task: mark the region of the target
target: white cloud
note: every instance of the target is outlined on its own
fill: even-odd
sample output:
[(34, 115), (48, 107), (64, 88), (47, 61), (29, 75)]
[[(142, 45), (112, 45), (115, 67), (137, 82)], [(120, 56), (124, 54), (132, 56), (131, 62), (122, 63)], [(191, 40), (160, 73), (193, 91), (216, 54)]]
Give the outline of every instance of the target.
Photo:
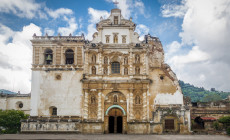
[(104, 10), (97, 10), (90, 7), (89, 9), (88, 7), (88, 13), (90, 17), (89, 19), (89, 23), (90, 23), (87, 28), (88, 34), (87, 32), (86, 39), (92, 40), (92, 36), (94, 32), (95, 33), (97, 31), (95, 25), (96, 23), (100, 21), (100, 17), (103, 17), (105, 19), (109, 17), (110, 13)]
[[(229, 56), (230, 48), (230, 42), (229, 38), (230, 34), (230, 4), (228, 0), (223, 0), (219, 1), (215, 0), (188, 0), (180, 6), (186, 5), (187, 9), (183, 17), (182, 31), (180, 34), (182, 47), (177, 50), (168, 61), (172, 67), (176, 72), (179, 78), (186, 81), (198, 86), (203, 86), (207, 88), (215, 87), (216, 89), (230, 91), (229, 83), (230, 81), (230, 54)], [(187, 50), (186, 46), (196, 45), (191, 50)]]
[(1, 0), (0, 8), (0, 12), (8, 13), (12, 13), (20, 17), (27, 18), (31, 19), (37, 16), (39, 16), (41, 18), (46, 18), (46, 15), (41, 11), (42, 5), (37, 3), (33, 0)]
[(187, 9), (186, 2), (188, 0), (182, 0), (180, 5), (174, 4), (165, 4), (162, 6), (161, 7), (161, 12), (163, 17), (178, 17), (183, 18), (188, 8)]
[(46, 34), (47, 32), (48, 36), (53, 36), (55, 32), (55, 31), (49, 28), (45, 28), (44, 30), (44, 34)]
[(78, 29), (78, 25), (75, 20), (75, 18), (70, 18), (70, 19), (65, 16), (64, 15), (64, 19), (67, 23), (68, 21), (68, 26), (66, 27), (60, 27), (59, 26), (58, 31), (61, 35), (66, 36), (70, 34), (71, 32), (72, 36), (74, 32)]
[[(21, 91), (23, 93), (29, 93), (31, 88), (31, 74), (32, 54), (32, 48), (31, 44), (30, 39), (32, 39), (32, 36), (35, 32), (37, 35), (41, 35), (41, 32), (39, 27), (31, 23), (31, 24), (23, 27), (22, 31), (13, 31), (9, 28), (4, 25), (0, 25), (0, 40), (8, 40), (12, 35), (12, 42), (7, 42), (9, 41), (2, 42), (0, 49), (0, 69), (1, 73), (0, 74), (0, 78), (5, 80), (0, 82), (1, 87), (0, 88), (7, 89), (17, 92), (17, 91)], [(8, 38), (3, 38), (5, 36)]]
[(100, 21), (100, 17), (103, 17), (104, 19), (109, 17), (110, 13), (104, 10), (97, 10), (90, 7), (89, 9), (88, 7), (88, 13), (90, 16), (89, 22), (94, 23), (96, 23)]
[(56, 10), (48, 9), (50, 8), (45, 8), (46, 12), (47, 10), (48, 15), (55, 19), (65, 15), (69, 15), (73, 14), (73, 11), (71, 9), (65, 8), (60, 8)]
[(149, 28), (146, 26), (142, 24), (140, 24), (136, 26), (136, 31), (139, 35), (140, 37), (139, 38), (142, 42), (144, 39), (144, 35), (147, 35), (149, 32)]
[(117, 1), (118, 3), (117, 7), (120, 9), (121, 9), (122, 14), (126, 19), (130, 18), (132, 13), (134, 13), (135, 19), (137, 15), (137, 14), (141, 14), (145, 16), (147, 19), (149, 16), (149, 14), (145, 11), (145, 7), (144, 3), (140, 0), (107, 0), (105, 1), (112, 3), (110, 2), (114, 2)]

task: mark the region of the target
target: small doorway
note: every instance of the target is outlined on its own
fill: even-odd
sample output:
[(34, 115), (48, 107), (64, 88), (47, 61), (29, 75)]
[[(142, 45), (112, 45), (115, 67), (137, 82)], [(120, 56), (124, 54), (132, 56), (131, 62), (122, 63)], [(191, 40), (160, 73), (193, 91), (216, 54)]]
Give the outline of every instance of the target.
[(108, 122), (109, 126), (109, 133), (122, 133), (123, 131), (123, 122), (122, 111), (120, 109), (116, 108), (112, 109), (109, 111), (109, 124)]

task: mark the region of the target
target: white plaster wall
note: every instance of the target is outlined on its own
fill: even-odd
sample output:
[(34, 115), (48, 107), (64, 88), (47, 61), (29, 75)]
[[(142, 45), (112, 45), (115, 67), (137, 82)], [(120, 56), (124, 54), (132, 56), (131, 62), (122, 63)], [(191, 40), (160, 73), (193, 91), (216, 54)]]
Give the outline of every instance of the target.
[(8, 100), (4, 97), (0, 97), (0, 109), (2, 110), (6, 110), (6, 100)]
[(127, 29), (124, 28), (123, 30), (122, 28), (118, 29), (115, 28), (107, 29), (104, 28), (102, 31), (102, 43), (105, 43), (106, 45), (106, 39), (105, 35), (110, 35), (110, 43), (108, 44), (113, 44), (113, 33), (119, 33), (118, 36), (118, 44), (122, 44), (122, 35), (126, 35), (126, 44), (130, 43), (129, 29), (125, 28)]
[(40, 97), (39, 95), (40, 91), (40, 71), (32, 71), (32, 80), (31, 84), (32, 82), (31, 87), (31, 110), (30, 115), (33, 116), (38, 116), (38, 101), (40, 100), (39, 96)]
[[(10, 97), (8, 98), (7, 99), (7, 108), (5, 109), (10, 110), (11, 110), (11, 109), (24, 111), (26, 114), (30, 114), (30, 97)], [(22, 102), (23, 103), (23, 107), (21, 108), (19, 108), (17, 103), (19, 102)]]
[[(82, 77), (82, 71), (52, 71), (48, 72), (42, 71), (34, 71), (33, 73), (34, 81), (37, 83), (33, 83), (32, 88), (32, 101), (32, 110), (31, 115), (36, 116), (49, 116), (49, 109), (52, 105), (53, 106), (57, 107), (57, 115), (64, 116), (80, 116), (81, 114), (81, 109), (82, 87), (82, 82), (81, 84), (80, 80)], [(55, 77), (56, 74), (60, 74), (62, 75), (62, 79), (60, 80), (56, 80)], [(38, 80), (35, 79), (38, 78)]]
[(154, 100), (155, 105), (166, 105), (175, 104), (179, 104), (183, 105), (183, 94), (181, 92), (177, 91), (173, 94), (167, 93), (159, 93), (157, 94), (155, 99)]

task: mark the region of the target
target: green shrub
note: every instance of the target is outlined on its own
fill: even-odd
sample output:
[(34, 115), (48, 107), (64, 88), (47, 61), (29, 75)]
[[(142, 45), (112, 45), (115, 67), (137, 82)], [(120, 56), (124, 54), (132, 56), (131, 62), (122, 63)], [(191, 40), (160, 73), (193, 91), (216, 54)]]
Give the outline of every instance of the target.
[(15, 133), (20, 132), (20, 127), (21, 123), (20, 120), (25, 119), (29, 118), (27, 117), (29, 116), (24, 113), (25, 112), (14, 110), (5, 110), (7, 111), (0, 110), (0, 133), (6, 133), (10, 134), (11, 133)]
[(216, 130), (220, 130), (220, 125), (216, 120), (213, 124), (213, 126)]
[(224, 128), (225, 128), (228, 135), (230, 135), (230, 126), (229, 128), (230, 124), (230, 116), (223, 116), (225, 117), (221, 117), (218, 121), (223, 124)]
[(229, 126), (226, 130), (227, 133), (230, 137), (230, 128)]

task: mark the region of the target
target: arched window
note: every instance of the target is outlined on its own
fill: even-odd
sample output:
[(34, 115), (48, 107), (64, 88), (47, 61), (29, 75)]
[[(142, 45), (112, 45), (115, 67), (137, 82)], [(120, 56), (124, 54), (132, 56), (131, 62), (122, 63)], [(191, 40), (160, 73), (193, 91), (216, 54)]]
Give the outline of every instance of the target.
[(96, 67), (94, 66), (92, 66), (92, 74), (95, 75), (96, 75)]
[(92, 63), (94, 63), (95, 65), (96, 61), (96, 55), (94, 53), (92, 56)]
[(140, 63), (140, 56), (137, 54), (135, 57), (135, 63)]
[(117, 102), (117, 95), (114, 95), (114, 102)]
[(124, 59), (124, 64), (127, 65), (128, 63), (128, 59), (127, 55)]
[(112, 73), (120, 73), (120, 63), (118, 62), (114, 62), (112, 63), (112, 67), (111, 70), (112, 68)]
[(118, 16), (114, 16), (114, 24), (118, 24)]
[(57, 114), (57, 108), (55, 107), (50, 107), (50, 113), (52, 116), (56, 116)]
[(140, 98), (141, 97), (137, 95), (135, 99), (135, 103), (137, 104), (141, 104)]
[(136, 75), (140, 75), (140, 68), (138, 67), (135, 68), (135, 73)]
[(53, 51), (50, 49), (46, 49), (45, 52), (45, 64), (47, 65), (51, 65), (53, 61)]
[(108, 57), (106, 55), (104, 58), (104, 64), (108, 64)]
[(118, 43), (118, 35), (116, 34), (114, 34), (114, 41), (113, 39), (114, 43)]
[(108, 70), (107, 67), (104, 67), (104, 75), (107, 75), (108, 74)]
[(91, 98), (91, 104), (95, 104), (96, 102), (96, 98), (97, 97), (93, 96)]
[(74, 51), (71, 49), (67, 49), (69, 50), (66, 50), (65, 54), (66, 60), (66, 64), (73, 64), (74, 62)]
[(128, 68), (126, 66), (124, 69), (124, 75), (128, 75)]

